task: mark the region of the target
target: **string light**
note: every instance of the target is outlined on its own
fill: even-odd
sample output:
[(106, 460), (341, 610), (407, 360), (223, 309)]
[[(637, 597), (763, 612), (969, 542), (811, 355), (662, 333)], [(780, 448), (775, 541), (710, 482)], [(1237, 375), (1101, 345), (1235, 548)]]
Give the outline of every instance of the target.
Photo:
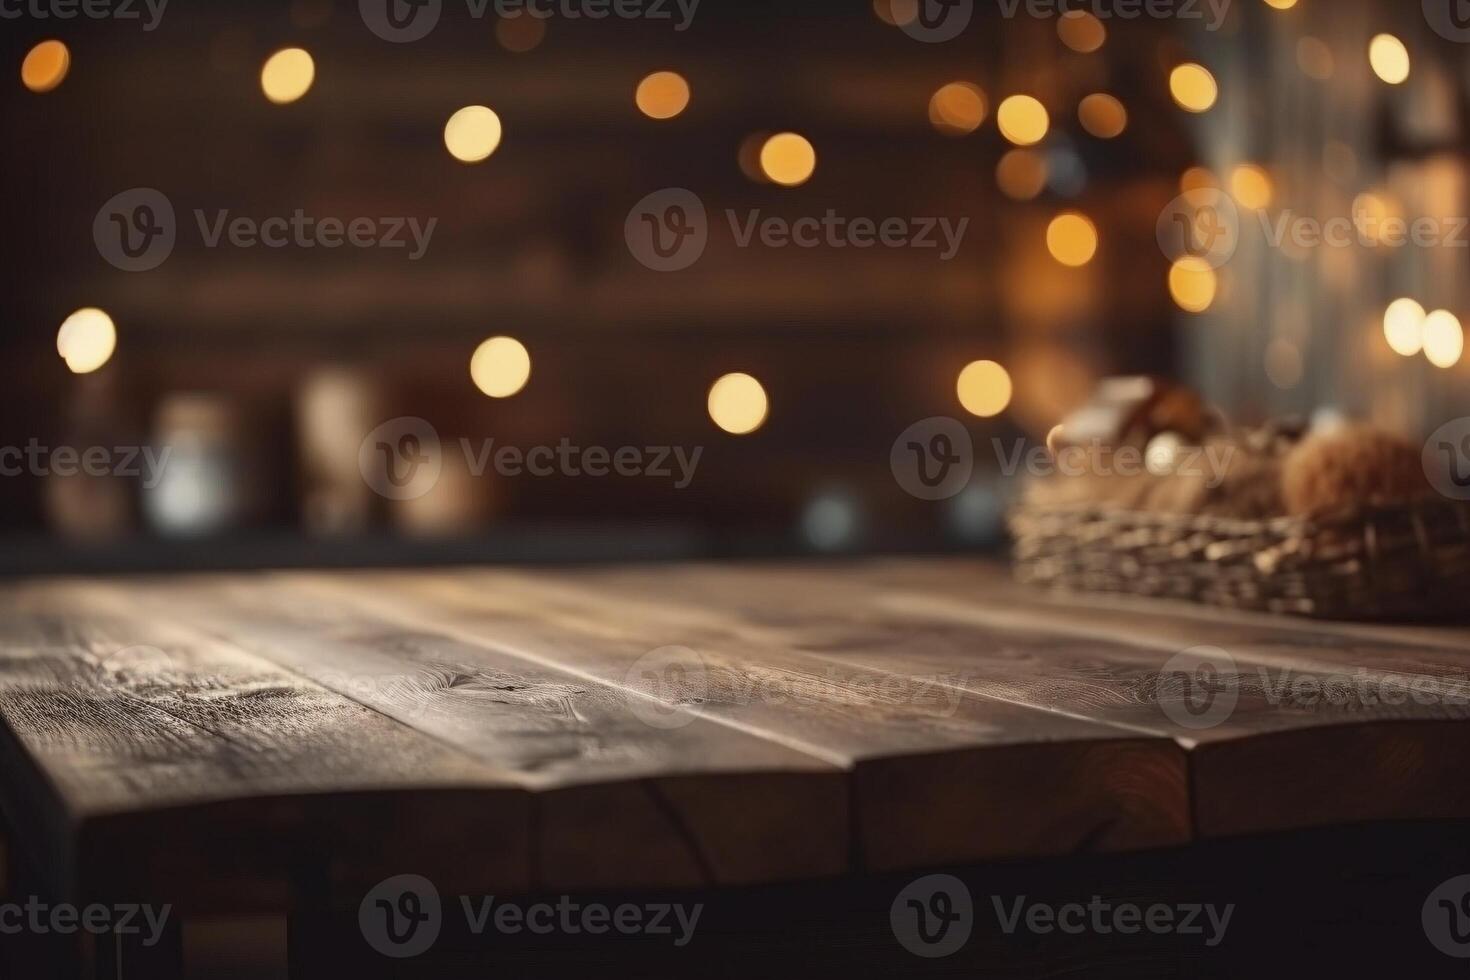
[(1426, 358), (1435, 366), (1448, 369), (1458, 363), (1462, 355), (1464, 347), (1463, 331), (1459, 319), (1447, 310), (1437, 310), (1428, 314), (1423, 323), (1423, 347)]
[(1171, 295), (1178, 306), (1186, 312), (1199, 313), (1208, 310), (1215, 300), (1219, 288), (1215, 271), (1202, 259), (1187, 255), (1173, 263), (1169, 273), (1168, 284)]
[(1230, 179), (1231, 193), (1240, 205), (1250, 210), (1263, 210), (1269, 206), (1273, 197), (1273, 187), (1269, 176), (1263, 168), (1253, 164), (1242, 164), (1233, 169)]
[(1418, 354), (1424, 345), (1424, 328), (1426, 312), (1422, 305), (1410, 298), (1400, 298), (1389, 304), (1384, 315), (1383, 326), (1385, 338), (1391, 349), (1401, 356), (1410, 357)]
[(1058, 36), (1066, 46), (1080, 53), (1092, 53), (1101, 48), (1106, 40), (1107, 34), (1106, 29), (1100, 20), (1090, 12), (1079, 10), (1067, 10), (1057, 21)]
[(1214, 77), (1206, 68), (1196, 63), (1187, 63), (1177, 66), (1170, 74), (1170, 92), (1176, 103), (1185, 110), (1196, 113), (1202, 113), (1210, 109), (1215, 103), (1218, 97), (1218, 86)]
[(939, 131), (952, 135), (963, 135), (973, 132), (982, 124), (988, 109), (984, 93), (979, 87), (969, 82), (951, 82), (938, 89), (930, 99), (928, 111), (930, 121)]
[(963, 368), (958, 377), (956, 387), (957, 396), (965, 410), (978, 417), (989, 418), (1000, 414), (1009, 406), (1013, 393), (1013, 383), (1009, 374), (1003, 366), (992, 360), (978, 360), (970, 363)]
[(1218, 188), (1219, 184), (1218, 180), (1212, 171), (1205, 167), (1199, 166), (1189, 167), (1181, 176), (1180, 187), (1182, 194), (1197, 190)]
[(639, 82), (635, 94), (635, 102), (640, 111), (652, 119), (663, 120), (677, 117), (690, 103), (690, 88), (688, 82), (678, 73), (671, 71), (658, 71), (648, 75)]
[(520, 392), (528, 382), (531, 374), (531, 360), (528, 350), (520, 341), (508, 336), (496, 336), (488, 339), (480, 344), (472, 355), (470, 366), (470, 372), (473, 383), (485, 395), (495, 398), (507, 398)]
[(72, 313), (62, 324), (57, 332), (56, 347), (59, 354), (73, 373), (86, 374), (97, 370), (107, 363), (115, 351), (117, 337), (114, 322), (108, 314), (98, 308), (83, 308)]
[(765, 176), (773, 182), (785, 186), (797, 186), (807, 181), (813, 174), (816, 164), (815, 150), (808, 140), (796, 133), (785, 132), (775, 134), (765, 141), (760, 152), (760, 165)]
[(1402, 41), (1392, 34), (1378, 34), (1371, 40), (1369, 48), (1369, 60), (1374, 73), (1384, 82), (1393, 85), (1402, 84), (1408, 77), (1411, 70), (1410, 56)]
[(1092, 135), (1104, 139), (1110, 139), (1119, 136), (1126, 128), (1128, 119), (1127, 112), (1122, 103), (1114, 96), (1104, 93), (1093, 93), (1083, 98), (1079, 104), (1078, 111), (1079, 120), (1084, 129)]
[(287, 48), (273, 54), (264, 64), (261, 73), (261, 85), (266, 98), (274, 104), (289, 104), (302, 98), (312, 87), (315, 75), (314, 61), (308, 52), (300, 48)]
[(1049, 128), (1049, 117), (1047, 111), (1040, 101), (1030, 95), (1013, 95), (1003, 100), (997, 111), (997, 124), (1003, 136), (1012, 143), (1021, 146), (1032, 146), (1045, 138)]
[(722, 430), (733, 435), (745, 435), (757, 431), (765, 422), (769, 411), (769, 403), (765, 390), (755, 378), (746, 373), (730, 373), (719, 378), (710, 389), (707, 402), (708, 413), (712, 421)]
[(1079, 267), (1087, 264), (1095, 255), (1098, 245), (1096, 226), (1085, 216), (1075, 212), (1068, 212), (1057, 216), (1049, 224), (1046, 237), (1049, 251), (1055, 260), (1068, 267)]
[(461, 162), (474, 163), (486, 160), (497, 148), (502, 138), (502, 127), (498, 116), (490, 108), (475, 104), (456, 111), (447, 122), (444, 132), (445, 145), (451, 155)]
[(1048, 169), (1045, 157), (1036, 151), (1025, 149), (1013, 149), (1004, 154), (998, 163), (996, 173), (997, 182), (1002, 192), (1014, 200), (1027, 201), (1036, 198), (1045, 187), (1048, 177)]
[(1278, 10), (1285, 10), (1293, 8), (1296, 4), (1298, 0), (1265, 0), (1266, 5)]
[(52, 91), (62, 83), (68, 74), (71, 61), (69, 49), (60, 40), (45, 40), (34, 46), (27, 54), (22, 62), (21, 77), (23, 85), (32, 92), (41, 93)]

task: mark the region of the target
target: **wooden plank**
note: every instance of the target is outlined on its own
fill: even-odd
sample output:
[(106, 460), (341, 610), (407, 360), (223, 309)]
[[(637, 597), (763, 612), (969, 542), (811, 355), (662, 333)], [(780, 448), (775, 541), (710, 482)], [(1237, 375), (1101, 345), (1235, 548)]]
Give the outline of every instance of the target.
[(533, 884), (538, 887), (669, 886), (747, 883), (841, 873), (849, 863), (847, 781), (838, 763), (802, 746), (780, 743), (676, 709), (673, 717), (648, 724), (639, 711), (645, 701), (627, 690), (545, 665), (511, 647), (471, 644), (420, 624), (406, 627), (379, 615), (378, 603), (353, 601), (310, 586), (308, 580), (258, 578), (156, 583), (122, 592), (142, 606), (174, 614), (479, 759), (500, 777), (533, 793)]
[(976, 694), (951, 677), (916, 675), (904, 665), (867, 666), (824, 662), (795, 651), (779, 636), (743, 637), (710, 628), (697, 610), (620, 596), (611, 601), (564, 578), (518, 573), (356, 576), (349, 585), (338, 579), (291, 579), (297, 588), (333, 591), (414, 624), (440, 629), (490, 647), (504, 646), (606, 683), (627, 684), (630, 667), (649, 651), (672, 646), (686, 651), (685, 675), (653, 693), (707, 717), (836, 758), (852, 772), (859, 865), (866, 868), (908, 868), (951, 861), (1155, 846), (1181, 842), (1189, 833), (1182, 751), (1162, 737)]
[[(676, 577), (657, 569), (571, 574), (620, 602), (657, 593), (663, 606), (699, 609), (707, 621), (722, 614), (735, 635), (777, 635), (795, 650), (842, 663), (963, 675), (967, 690), (1168, 736), (1189, 749), (1195, 825), (1202, 835), (1222, 835), (1364, 820), (1470, 817), (1470, 786), (1453, 774), (1470, 764), (1470, 727), (1454, 674), (1437, 674), (1440, 696), (1431, 704), (1389, 704), (1362, 699), (1311, 634), (1284, 630), (1275, 648), (1256, 643), (1229, 645), (1236, 666), (1233, 710), (1209, 728), (1187, 724), (1185, 677), (1163, 669), (1182, 650), (1242, 639), (1203, 621), (1181, 628), (1132, 611), (1105, 618), (1096, 610), (1043, 603), (981, 566), (958, 568), (920, 562), (907, 571), (911, 579), (891, 586), (886, 567), (850, 572), (787, 566), (681, 567)], [(1391, 652), (1358, 652), (1349, 659), (1374, 683)], [(1327, 689), (1341, 704), (1311, 695)], [(1433, 656), (1416, 662), (1433, 669)]]
[[(26, 857), (49, 890), (70, 901), (151, 900), (184, 909), (279, 910), (355, 895), (405, 864), (451, 880), (523, 888), (528, 881), (529, 801), (526, 794), (469, 756), (249, 654), (77, 584), (12, 587), (0, 605), (0, 771), (9, 818), (22, 830)], [(451, 862), (423, 841), (444, 836), (460, 838), (465, 846)]]

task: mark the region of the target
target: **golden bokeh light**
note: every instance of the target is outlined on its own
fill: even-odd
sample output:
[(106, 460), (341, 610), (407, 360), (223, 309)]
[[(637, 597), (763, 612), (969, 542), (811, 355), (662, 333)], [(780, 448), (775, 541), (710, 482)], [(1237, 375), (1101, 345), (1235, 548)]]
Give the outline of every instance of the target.
[(816, 164), (815, 150), (808, 140), (796, 133), (784, 132), (772, 136), (762, 145), (759, 158), (762, 171), (770, 181), (785, 186), (796, 186), (806, 182), (813, 174)]
[(1265, 0), (1266, 5), (1279, 10), (1285, 10), (1293, 8), (1296, 4), (1298, 0)]
[(1208, 310), (1215, 300), (1218, 290), (1218, 282), (1215, 272), (1203, 259), (1187, 256), (1173, 263), (1168, 276), (1168, 285), (1171, 296), (1179, 307), (1186, 312), (1197, 313)]
[(1231, 194), (1242, 207), (1253, 210), (1262, 210), (1269, 206), (1273, 198), (1273, 186), (1270, 177), (1264, 169), (1254, 164), (1241, 164), (1233, 169), (1230, 179)]
[(1084, 129), (1092, 135), (1104, 139), (1115, 138), (1125, 131), (1128, 120), (1127, 110), (1116, 97), (1106, 93), (1093, 93), (1083, 98), (1079, 104), (1078, 111), (1079, 120)]
[(1045, 157), (1036, 151), (1024, 149), (1013, 149), (1004, 154), (997, 165), (996, 174), (998, 186), (1010, 198), (1021, 201), (1028, 201), (1037, 197), (1044, 189), (1048, 176)]
[(707, 401), (708, 412), (711, 419), (721, 430), (734, 435), (744, 435), (754, 432), (764, 424), (769, 412), (769, 401), (763, 386), (751, 375), (743, 373), (730, 373), (719, 378), (710, 389)]
[(454, 158), (464, 163), (476, 163), (484, 160), (494, 153), (501, 141), (502, 129), (499, 117), (490, 108), (480, 105), (463, 107), (452, 115), (445, 126), (444, 141), (447, 149)]
[(1451, 368), (1460, 361), (1464, 347), (1464, 337), (1461, 323), (1455, 315), (1446, 310), (1437, 310), (1428, 314), (1423, 323), (1423, 348), (1426, 358), (1434, 365), (1441, 368)]
[(688, 82), (678, 73), (671, 71), (656, 71), (646, 76), (639, 82), (635, 94), (635, 102), (641, 112), (651, 118), (661, 120), (673, 118), (683, 112), (690, 102), (690, 88)]
[(1332, 50), (1324, 41), (1312, 36), (1304, 36), (1297, 43), (1296, 55), (1298, 65), (1302, 72), (1314, 80), (1325, 81), (1331, 79), (1335, 72), (1335, 60)]
[(1371, 40), (1369, 48), (1369, 60), (1373, 71), (1384, 82), (1393, 85), (1401, 84), (1409, 77), (1411, 66), (1409, 54), (1403, 42), (1392, 34), (1378, 34)]
[(21, 70), (21, 78), (24, 86), (32, 92), (41, 93), (52, 91), (63, 82), (69, 71), (71, 57), (68, 47), (60, 40), (46, 40), (32, 47), (23, 60)]
[(1094, 257), (1098, 246), (1098, 235), (1094, 223), (1083, 215), (1075, 212), (1069, 212), (1058, 215), (1050, 223), (1046, 233), (1047, 246), (1053, 258), (1065, 266), (1078, 267), (1085, 265)]
[(546, 18), (534, 16), (524, 12), (520, 12), (512, 16), (503, 16), (497, 20), (495, 32), (498, 43), (506, 50), (513, 53), (523, 53), (533, 50), (542, 43), (546, 35)]
[(875, 15), (883, 22), (891, 26), (901, 27), (912, 23), (917, 19), (919, 0), (873, 0), (873, 7)]
[(979, 360), (966, 365), (958, 376), (956, 390), (959, 401), (965, 410), (978, 417), (987, 418), (999, 415), (1009, 406), (1013, 393), (1013, 385), (1010, 375), (1003, 366), (992, 360)]
[(56, 344), (58, 353), (64, 360), (71, 371), (78, 374), (90, 373), (102, 367), (112, 356), (115, 350), (117, 338), (115, 325), (109, 315), (97, 308), (83, 308), (71, 314), (58, 329)]
[(964, 135), (975, 131), (985, 119), (988, 107), (984, 92), (974, 83), (958, 81), (941, 86), (931, 97), (928, 108), (929, 120), (939, 131), (951, 135)]
[(302, 48), (287, 48), (273, 54), (263, 65), (260, 78), (262, 89), (268, 100), (275, 104), (288, 104), (300, 99), (311, 89), (315, 76), (315, 66), (311, 55)]
[(1169, 84), (1171, 94), (1174, 100), (1181, 108), (1194, 113), (1201, 113), (1210, 109), (1215, 103), (1218, 97), (1218, 86), (1214, 77), (1206, 68), (1196, 63), (1185, 63), (1174, 68), (1170, 75)]
[(1214, 173), (1206, 167), (1200, 166), (1189, 167), (1181, 176), (1180, 183), (1181, 192), (1186, 193), (1197, 190), (1218, 188), (1219, 182)]
[(528, 350), (520, 341), (508, 336), (497, 336), (482, 342), (473, 353), (470, 364), (470, 372), (473, 383), (485, 395), (495, 398), (505, 398), (515, 395), (525, 387), (529, 380), (531, 372), (531, 360)]
[(1419, 353), (1424, 344), (1424, 328), (1426, 312), (1422, 305), (1408, 297), (1395, 300), (1386, 309), (1383, 322), (1385, 339), (1393, 351), (1401, 356), (1410, 357)]
[(997, 111), (997, 124), (1003, 136), (1012, 143), (1021, 146), (1033, 145), (1044, 139), (1049, 129), (1050, 121), (1047, 111), (1040, 101), (1030, 95), (1013, 95), (1002, 101)]
[(1102, 47), (1106, 40), (1107, 32), (1101, 21), (1091, 13), (1080, 10), (1068, 10), (1059, 17), (1057, 23), (1058, 36), (1066, 46), (1079, 53), (1092, 53)]

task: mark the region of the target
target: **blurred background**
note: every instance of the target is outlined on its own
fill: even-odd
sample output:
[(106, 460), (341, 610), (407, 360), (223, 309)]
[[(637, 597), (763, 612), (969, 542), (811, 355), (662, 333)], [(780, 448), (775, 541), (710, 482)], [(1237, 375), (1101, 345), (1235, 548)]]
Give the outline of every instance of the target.
[[(1466, 143), (1470, 25), (1454, 0), (1191, 0), (1145, 5), (979, 1), (919, 10), (916, 0), (656, 2), (556, 0), (416, 6), (393, 0), (387, 31), (437, 11), (435, 26), (416, 41), (387, 40), (372, 0), (96, 2), (96, 17), (66, 0), (9, 5), (2, 33), (6, 240), (0, 365), (0, 571), (985, 549), (997, 546), (1011, 480), (994, 446), (1038, 445), (1105, 375), (1151, 373), (1190, 382), (1237, 420), (1320, 413), (1360, 416), (1416, 437), (1469, 409), (1460, 318), (1467, 312)], [(908, 492), (890, 464), (895, 438), (920, 419), (957, 418), (973, 439), (974, 472), (962, 491), (937, 502)], [(499, 473), (484, 451), (564, 446), (627, 455), (628, 472)], [(687, 189), (703, 209), (703, 251), (681, 268), (660, 270), (635, 240), (639, 225), (673, 234), (700, 215), (658, 203), (664, 188)], [(1166, 239), (1181, 194), (1199, 231), (1233, 209), (1228, 259)], [(380, 449), (419, 459), (438, 439), (433, 478), (403, 492), (368, 473)], [(831, 215), (847, 229), (808, 248), (743, 228)], [(276, 248), (248, 235), (299, 213), (316, 223)], [(1323, 245), (1295, 233), (1301, 220), (1344, 223), (1342, 240)], [(908, 244), (857, 243), (857, 218), (891, 226)], [(406, 248), (343, 243), (353, 224)]]

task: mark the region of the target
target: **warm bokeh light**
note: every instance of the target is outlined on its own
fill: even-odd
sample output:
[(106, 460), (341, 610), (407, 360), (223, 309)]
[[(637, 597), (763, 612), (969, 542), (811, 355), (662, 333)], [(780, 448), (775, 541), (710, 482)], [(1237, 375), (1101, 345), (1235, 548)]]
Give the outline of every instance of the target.
[(300, 48), (287, 48), (273, 54), (264, 64), (260, 77), (262, 89), (268, 100), (276, 104), (287, 104), (297, 101), (309, 91), (314, 81), (315, 73), (314, 61), (308, 52)]
[(1401, 40), (1390, 34), (1378, 34), (1371, 40), (1369, 48), (1369, 60), (1374, 73), (1384, 82), (1395, 85), (1400, 84), (1408, 78), (1411, 68), (1409, 53)]
[(1384, 335), (1391, 349), (1396, 353), (1408, 357), (1418, 354), (1423, 347), (1426, 312), (1422, 305), (1410, 298), (1401, 298), (1390, 303), (1385, 312), (1383, 323)]
[(773, 182), (785, 186), (796, 186), (806, 182), (813, 174), (816, 164), (815, 150), (808, 140), (796, 133), (785, 132), (775, 134), (765, 141), (760, 152), (760, 165), (765, 176)]
[(690, 88), (688, 82), (678, 73), (671, 71), (657, 71), (648, 75), (639, 82), (635, 94), (636, 106), (648, 117), (661, 120), (673, 118), (683, 112), (690, 102)]
[(1117, 137), (1126, 129), (1128, 118), (1125, 106), (1115, 97), (1106, 93), (1093, 93), (1083, 98), (1079, 104), (1078, 111), (1079, 121), (1085, 130), (1098, 138), (1109, 139)]
[(1046, 236), (1048, 250), (1059, 263), (1071, 267), (1079, 267), (1089, 262), (1095, 254), (1098, 246), (1098, 237), (1095, 225), (1087, 218), (1079, 213), (1069, 212), (1057, 216), (1049, 224)]
[(1241, 206), (1253, 210), (1262, 210), (1269, 206), (1273, 197), (1273, 188), (1271, 179), (1264, 169), (1254, 164), (1241, 164), (1231, 172), (1230, 185), (1232, 195)]
[(1423, 323), (1423, 348), (1426, 358), (1437, 367), (1449, 368), (1458, 363), (1463, 353), (1464, 341), (1462, 326), (1458, 318), (1447, 310), (1437, 310), (1428, 314)]
[(1040, 101), (1030, 95), (1013, 95), (1002, 101), (997, 111), (997, 124), (1003, 136), (1014, 144), (1022, 146), (1034, 145), (1044, 139), (1049, 129), (1049, 117), (1047, 111)]
[[(1384, 234), (1386, 224), (1390, 218), (1399, 217), (1396, 203), (1385, 197), (1373, 192), (1362, 192), (1355, 197), (1352, 204), (1352, 215), (1354, 223), (1361, 236), (1369, 243), (1376, 245), (1385, 243)], [(1389, 235), (1386, 240), (1389, 245), (1403, 245), (1405, 240), (1395, 235)]]
[(1189, 168), (1181, 175), (1180, 188), (1183, 193), (1204, 189), (1216, 189), (1219, 185), (1218, 180), (1213, 172), (1204, 166), (1194, 166)]
[(472, 163), (483, 161), (495, 151), (501, 141), (502, 129), (499, 117), (489, 107), (475, 105), (462, 108), (453, 114), (445, 126), (444, 135), (445, 144), (451, 155), (461, 162)]
[(758, 183), (769, 183), (769, 179), (764, 172), (761, 165), (761, 151), (771, 134), (767, 132), (755, 132), (744, 138), (737, 151), (737, 163), (742, 173), (751, 180)]
[(513, 53), (524, 53), (532, 50), (541, 44), (546, 34), (546, 18), (534, 16), (521, 11), (513, 16), (504, 16), (497, 20), (495, 31), (498, 43), (506, 50)]
[(1057, 23), (1057, 32), (1063, 43), (1073, 50), (1082, 53), (1091, 53), (1102, 47), (1106, 40), (1107, 32), (1101, 21), (1091, 13), (1080, 10), (1069, 10), (1059, 17)]
[(1304, 36), (1298, 41), (1296, 53), (1298, 66), (1308, 77), (1321, 81), (1329, 80), (1335, 74), (1335, 60), (1332, 50), (1324, 41), (1312, 36)]
[(928, 112), (930, 121), (939, 131), (952, 135), (964, 135), (975, 131), (984, 121), (988, 108), (984, 93), (978, 86), (968, 82), (951, 82), (941, 87), (930, 98)]
[(21, 79), (26, 88), (37, 93), (49, 92), (59, 86), (68, 74), (71, 59), (69, 50), (65, 44), (58, 40), (45, 40), (34, 46), (24, 58), (21, 69)]
[(1003, 366), (993, 360), (979, 360), (966, 365), (958, 376), (956, 388), (958, 399), (965, 410), (979, 417), (989, 418), (1000, 414), (1009, 406), (1013, 392), (1013, 385), (1010, 375)]
[(519, 340), (506, 336), (497, 336), (489, 339), (480, 344), (472, 355), (470, 366), (470, 373), (474, 384), (485, 395), (496, 398), (505, 398), (516, 394), (524, 388), (529, 379), (531, 371), (531, 360), (528, 350)]
[(731, 373), (720, 377), (711, 388), (708, 395), (708, 412), (712, 421), (725, 432), (736, 435), (744, 435), (754, 432), (764, 424), (769, 412), (769, 403), (765, 390), (755, 378), (746, 373)]
[(1280, 10), (1290, 9), (1296, 5), (1297, 0), (1265, 0), (1266, 4), (1271, 7)]
[(1264, 359), (1264, 368), (1269, 379), (1278, 389), (1287, 390), (1294, 388), (1301, 381), (1304, 371), (1303, 357), (1300, 349), (1295, 342), (1284, 338), (1275, 338), (1268, 344)]
[(1207, 310), (1214, 302), (1218, 289), (1218, 281), (1214, 270), (1202, 259), (1190, 256), (1179, 259), (1173, 264), (1169, 272), (1168, 283), (1170, 294), (1178, 306), (1186, 312), (1197, 313)]
[(1013, 149), (1004, 154), (997, 165), (996, 175), (998, 186), (1010, 198), (1023, 201), (1031, 200), (1038, 196), (1044, 188), (1048, 177), (1048, 170), (1044, 156), (1036, 151), (1024, 149)]
[(83, 308), (71, 314), (59, 328), (56, 341), (57, 351), (72, 372), (82, 374), (93, 372), (106, 364), (113, 354), (116, 347), (116, 328), (110, 316), (98, 308)]
[(1176, 103), (1182, 108), (1190, 112), (1201, 113), (1210, 109), (1215, 103), (1218, 97), (1218, 87), (1214, 76), (1204, 67), (1195, 63), (1186, 63), (1178, 66), (1171, 73), (1169, 82), (1171, 95)]
[(873, 7), (875, 14), (880, 20), (889, 25), (901, 27), (912, 23), (917, 19), (919, 0), (874, 0)]

